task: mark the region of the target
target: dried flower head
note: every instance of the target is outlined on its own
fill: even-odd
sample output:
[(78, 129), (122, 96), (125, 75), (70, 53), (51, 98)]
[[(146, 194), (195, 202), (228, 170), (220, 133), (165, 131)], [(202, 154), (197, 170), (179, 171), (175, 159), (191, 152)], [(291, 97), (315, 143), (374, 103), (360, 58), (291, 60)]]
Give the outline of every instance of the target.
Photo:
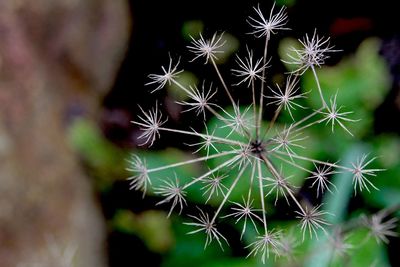
[(232, 212), (224, 217), (224, 218), (233, 216), (236, 220), (235, 224), (236, 222), (237, 224), (240, 220), (244, 221), (242, 230), (241, 235), (241, 240), (245, 232), (247, 224), (247, 222), (248, 218), (252, 223), (256, 232), (258, 232), (257, 225), (256, 227), (255, 219), (260, 220), (258, 221), (262, 222), (262, 219), (255, 213), (257, 210), (253, 208), (253, 204), (254, 200), (248, 198), (246, 201), (244, 197), (242, 197), (243, 203), (235, 202), (232, 203), (236, 205), (235, 206), (231, 208)]
[(366, 158), (367, 160), (368, 155), (363, 155), (362, 157), (358, 158), (356, 162), (352, 163), (353, 169), (352, 168), (353, 177), (354, 191), (357, 192), (357, 186), (360, 191), (364, 189), (366, 189), (369, 193), (369, 187), (371, 187), (377, 190), (378, 190), (368, 178), (368, 176), (374, 177), (378, 171), (383, 171), (383, 169), (368, 169), (366, 168), (370, 163), (376, 159), (377, 158), (373, 158), (367, 161)]
[[(211, 215), (200, 209), (198, 216), (188, 215), (193, 221), (184, 223), (195, 228), (188, 234), (205, 233), (205, 248), (214, 240), (222, 247), (227, 240), (216, 227), (219, 220), (233, 218), (236, 223), (242, 222), (241, 237), (245, 236), (249, 228), (254, 229), (259, 235), (254, 242), (247, 246), (250, 256), (260, 255), (263, 263), (271, 252), (276, 255), (290, 250), (290, 246), (285, 244), (282, 239), (283, 233), (272, 228), (268, 222), (267, 208), (273, 205), (278, 206), (278, 199), (284, 197), (287, 203), (293, 210), (292, 216), (298, 219), (303, 241), (309, 236), (318, 238), (319, 232), (327, 233), (330, 225), (325, 217), (330, 213), (323, 210), (321, 205), (312, 206), (307, 199), (300, 196), (299, 191), (292, 181), (297, 176), (309, 175), (308, 179), (312, 180), (312, 187), (316, 187), (318, 196), (326, 191), (332, 192), (335, 187), (329, 180), (329, 176), (344, 172), (353, 174), (354, 190), (376, 188), (370, 180), (379, 169), (366, 169), (373, 159), (367, 160), (365, 155), (350, 167), (317, 159), (303, 152), (307, 150), (305, 131), (315, 126), (321, 127), (328, 123), (328, 133), (337, 125), (351, 135), (347, 125), (357, 121), (348, 117), (352, 111), (343, 111), (337, 103), (337, 95), (330, 96), (330, 106), (326, 103), (324, 93), (314, 66), (320, 67), (331, 52), (335, 52), (329, 42), (329, 38), (320, 38), (315, 31), (311, 39), (308, 35), (301, 41), (302, 49), (293, 49), (290, 63), (296, 64), (295, 74), (302, 75), (307, 69), (311, 69), (321, 100), (321, 107), (315, 110), (305, 108), (299, 101), (308, 97), (308, 91), (300, 91), (298, 76), (288, 75), (285, 87), (271, 88), (267, 86), (268, 44), (273, 34), (280, 30), (286, 30), (287, 16), (283, 7), (276, 14), (273, 7), (267, 20), (259, 7), (254, 8), (258, 17), (250, 17), (248, 21), (253, 29), (251, 33), (257, 37), (265, 37), (263, 57), (255, 57), (256, 53), (248, 47), (246, 57), (236, 57), (238, 67), (232, 70), (233, 78), (241, 80), (234, 86), (250, 87), (251, 104), (240, 105), (239, 100), (229, 86), (216, 61), (225, 42), (220, 34), (215, 33), (209, 40), (201, 34), (198, 40), (193, 38), (188, 48), (194, 55), (192, 61), (203, 57), (216, 74), (206, 80), (216, 79), (216, 83), (222, 90), (231, 106), (227, 107), (214, 100), (218, 90), (203, 83), (201, 87), (185, 85), (178, 80), (178, 64), (173, 64), (171, 59), (161, 75), (151, 74), (149, 84), (155, 84), (157, 91), (170, 82), (188, 96), (187, 100), (177, 102), (185, 107), (184, 112), (192, 112), (205, 125), (202, 131), (183, 125), (181, 129), (170, 128), (164, 125), (165, 121), (157, 107), (140, 115), (133, 123), (139, 126), (143, 132), (139, 137), (147, 144), (152, 145), (163, 132), (198, 138), (188, 146), (196, 156), (187, 160), (148, 169), (145, 161), (136, 156), (131, 157), (129, 171), (133, 172), (131, 179), (131, 188), (145, 192), (152, 179), (162, 179), (161, 185), (155, 188), (155, 192), (163, 198), (157, 204), (170, 203), (169, 216), (176, 207), (180, 214), (189, 203), (186, 199), (186, 192), (196, 184), (200, 185), (205, 203), (217, 206)], [(203, 173), (183, 179), (167, 180), (163, 177), (149, 177), (152, 173), (203, 164)], [(376, 223), (380, 218), (370, 223), (380, 241), (392, 233), (392, 220), (386, 226)], [(284, 126), (277, 121), (283, 111), (287, 111), (292, 120)], [(262, 123), (266, 105), (274, 109), (269, 123)], [(210, 115), (216, 123), (211, 127), (206, 121)], [(239, 201), (235, 198), (238, 194), (246, 196)], [(272, 202), (268, 196), (272, 194), (276, 195)], [(302, 108), (302, 112), (295, 113), (296, 108)], [(270, 92), (263, 94), (268, 87)], [(244, 187), (246, 194), (241, 193)]]
[(300, 49), (292, 48), (291, 51), (293, 53), (287, 54), (291, 61), (283, 61), (286, 63), (294, 65), (298, 67), (292, 72), (300, 75), (304, 74), (305, 71), (310, 68), (319, 67), (324, 64), (330, 53), (340, 51), (332, 49), (334, 48), (329, 44), (330, 38), (319, 37), (317, 34), (316, 29), (311, 38), (306, 34), (304, 38), (299, 41), (302, 47)]
[(323, 232), (327, 233), (324, 227), (330, 225), (330, 223), (328, 223), (324, 217), (325, 216), (330, 213), (323, 211), (318, 210), (320, 209), (321, 205), (309, 209), (307, 206), (302, 210), (300, 211), (296, 211), (297, 215), (298, 213), (297, 219), (298, 217), (301, 221), (301, 229), (303, 233), (303, 241), (304, 241), (307, 230), (311, 238), (314, 236), (318, 239), (318, 230), (322, 230)]
[(179, 213), (181, 213), (183, 209), (184, 203), (186, 206), (186, 199), (185, 201), (186, 192), (182, 190), (181, 186), (179, 184), (178, 178), (177, 178), (175, 173), (175, 182), (171, 180), (163, 180), (164, 184), (157, 188), (155, 188), (155, 193), (164, 197), (166, 198), (155, 205), (159, 205), (165, 203), (172, 202), (172, 204), (170, 210), (168, 214), (168, 218), (170, 216), (174, 208), (179, 204), (180, 209)]
[(326, 111), (320, 111), (320, 112), (324, 117), (319, 121), (322, 122), (326, 122), (326, 124), (331, 124), (331, 129), (333, 133), (335, 124), (336, 123), (343, 129), (352, 136), (354, 135), (347, 129), (347, 128), (344, 124), (344, 122), (356, 122), (357, 120), (347, 118), (346, 116), (354, 112), (350, 111), (344, 112), (339, 111), (343, 108), (341, 107), (337, 108), (336, 97), (337, 99), (337, 94), (332, 97), (331, 96), (330, 103), (332, 105), (326, 107)]
[(277, 83), (276, 85), (277, 89), (270, 88), (273, 95), (271, 96), (267, 96), (265, 97), (271, 99), (267, 105), (273, 104), (277, 105), (279, 109), (283, 109), (288, 111), (292, 119), (294, 120), (293, 113), (292, 115), (292, 110), (296, 110), (296, 107), (304, 109), (304, 107), (294, 101), (301, 98), (306, 98), (307, 92), (303, 93), (299, 93), (298, 80), (295, 76), (289, 75), (286, 80), (286, 85), (283, 91)]
[(227, 175), (222, 175), (217, 172), (215, 175), (214, 173), (201, 182), (205, 185), (200, 189), (204, 190), (203, 195), (207, 195), (208, 193), (208, 199), (207, 197), (206, 203), (210, 200), (212, 196), (216, 195), (217, 196), (220, 194), (224, 196), (226, 191), (229, 189), (221, 182), (229, 176)]
[(130, 160), (129, 161), (129, 166), (127, 170), (133, 173), (134, 173), (134, 175), (126, 179), (131, 180), (130, 185), (130, 189), (141, 190), (143, 191), (143, 196), (144, 196), (147, 190), (148, 184), (152, 184), (148, 174), (148, 170), (146, 165), (146, 161), (141, 159), (137, 156), (136, 155), (132, 155)]
[(212, 37), (211, 39), (204, 39), (204, 37), (200, 33), (200, 38), (196, 40), (192, 37), (191, 36), (192, 41), (191, 45), (186, 47), (190, 50), (189, 51), (195, 54), (195, 57), (191, 60), (193, 61), (201, 57), (205, 57), (206, 59), (206, 64), (208, 63), (210, 59), (213, 61), (218, 59), (217, 55), (224, 52), (220, 49), (225, 45), (225, 40), (221, 39), (223, 38), (223, 34), (219, 34), (215, 33)]
[(188, 233), (189, 234), (194, 234), (200, 232), (205, 232), (206, 234), (206, 240), (204, 248), (205, 248), (215, 239), (220, 246), (222, 250), (223, 249), (222, 242), (220, 241), (225, 241), (228, 245), (228, 243), (225, 237), (216, 229), (215, 221), (214, 217), (211, 221), (209, 215), (201, 210), (199, 210), (200, 212), (199, 216), (187, 215), (195, 221), (193, 222), (188, 222), (184, 223), (184, 224), (192, 226), (199, 228)]
[(159, 138), (160, 136), (160, 127), (168, 120), (166, 119), (164, 120), (160, 117), (162, 116), (160, 111), (159, 110), (157, 105), (152, 109), (150, 111), (146, 112), (140, 107), (139, 107), (143, 114), (142, 116), (137, 117), (141, 120), (139, 121), (132, 121), (132, 124), (133, 123), (140, 126), (143, 133), (139, 136), (139, 139), (145, 139), (145, 140), (144, 144), (148, 143), (151, 147), (158, 136)]
[(191, 100), (191, 102), (186, 101), (178, 102), (177, 103), (184, 106), (188, 106), (187, 107), (183, 112), (195, 111), (197, 116), (198, 115), (203, 114), (203, 118), (205, 121), (205, 116), (207, 107), (218, 107), (217, 105), (211, 102), (212, 98), (213, 98), (217, 91), (212, 89), (212, 83), (207, 90), (205, 87), (205, 83), (203, 82), (202, 86), (200, 91), (196, 86), (190, 86), (188, 91), (187, 92), (188, 96)]
[(312, 171), (310, 176), (306, 179), (310, 179), (314, 180), (312, 183), (311, 187), (313, 187), (317, 184), (317, 197), (321, 194), (326, 190), (327, 190), (331, 193), (332, 193), (332, 189), (331, 191), (330, 187), (337, 189), (335, 185), (331, 182), (330, 182), (328, 177), (338, 172), (333, 170), (332, 166), (326, 165), (319, 166), (315, 164), (314, 163), (315, 169), (315, 171)]
[(166, 69), (163, 65), (161, 68), (163, 72), (163, 74), (152, 74), (148, 75), (149, 79), (151, 79), (152, 80), (144, 85), (147, 85), (158, 84), (158, 85), (152, 92), (159, 90), (164, 87), (167, 83), (170, 84), (177, 78), (179, 74), (183, 72), (183, 70), (178, 70), (178, 66), (180, 62), (180, 58), (175, 65), (173, 64), (171, 56), (169, 58), (169, 63), (167, 68)]
[(263, 80), (262, 73), (267, 66), (267, 64), (263, 64), (263, 58), (260, 58), (256, 61), (254, 61), (253, 55), (253, 51), (247, 48), (247, 50), (248, 56), (243, 59), (241, 59), (238, 55), (236, 61), (238, 65), (239, 69), (232, 69), (232, 73), (236, 76), (242, 78), (242, 80), (236, 84), (234, 85), (239, 85), (247, 82), (247, 87), (250, 87), (257, 80)]
[(258, 236), (257, 235), (257, 240), (250, 244), (247, 248), (251, 248), (251, 250), (248, 256), (256, 256), (261, 253), (261, 258), (264, 265), (267, 257), (269, 259), (270, 251), (279, 257), (279, 253), (281, 245), (280, 241), (281, 233), (280, 231), (273, 231), (275, 230), (268, 231), (266, 230), (264, 235)]
[(400, 234), (394, 230), (397, 228), (398, 218), (392, 218), (385, 221), (385, 218), (389, 216), (388, 215), (386, 210), (383, 210), (373, 215), (369, 218), (365, 218), (364, 220), (365, 222), (365, 226), (369, 229), (370, 233), (369, 231), (370, 236), (374, 237), (377, 243), (381, 243), (382, 242), (386, 244), (389, 243), (389, 237), (396, 237)]
[(268, 19), (265, 18), (258, 4), (257, 8), (253, 7), (254, 11), (256, 12), (257, 16), (256, 18), (250, 17), (248, 21), (249, 25), (254, 29), (250, 34), (253, 34), (258, 38), (265, 36), (269, 39), (271, 35), (275, 33), (280, 30), (289, 30), (285, 26), (287, 23), (287, 18), (286, 9), (283, 5), (281, 8), (275, 15), (274, 12), (275, 2), (271, 9), (270, 14)]

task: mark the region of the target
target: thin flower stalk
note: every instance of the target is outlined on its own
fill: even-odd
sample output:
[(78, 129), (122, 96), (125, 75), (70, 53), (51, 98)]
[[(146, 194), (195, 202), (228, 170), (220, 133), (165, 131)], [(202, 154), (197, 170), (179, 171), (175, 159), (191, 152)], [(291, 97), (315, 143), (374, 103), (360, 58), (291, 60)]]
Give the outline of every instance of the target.
[(236, 185), (240, 179), (243, 175), (243, 173), (246, 169), (248, 165), (247, 163), (240, 171), (231, 185), (228, 191), (225, 195), (213, 217), (211, 221), (212, 223), (215, 222), (215, 221), (223, 207), (224, 206), (233, 190), (235, 189)]
[(169, 63), (167, 68), (166, 69), (163, 65), (161, 68), (163, 72), (163, 74), (150, 74), (148, 77), (151, 81), (145, 84), (146, 85), (158, 84), (158, 85), (153, 91), (152, 89), (152, 93), (161, 89), (168, 83), (170, 86), (173, 81), (174, 83), (177, 77), (184, 71), (182, 70), (178, 70), (178, 66), (180, 62), (180, 58), (175, 65), (173, 62), (171, 56), (169, 58)]
[(267, 233), (267, 225), (266, 214), (266, 210), (264, 196), (264, 191), (263, 176), (262, 172), (261, 165), (260, 161), (257, 161), (257, 167), (259, 186), (260, 193), (261, 199), (262, 215), (262, 219), (265, 233)]

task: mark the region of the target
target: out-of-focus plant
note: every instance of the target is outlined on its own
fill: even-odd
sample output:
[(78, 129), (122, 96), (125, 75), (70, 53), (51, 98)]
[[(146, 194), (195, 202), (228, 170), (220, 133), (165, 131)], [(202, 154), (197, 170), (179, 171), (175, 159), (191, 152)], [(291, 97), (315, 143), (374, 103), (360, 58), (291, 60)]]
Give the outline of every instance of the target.
[[(148, 111), (141, 108), (142, 114), (132, 122), (142, 130), (141, 143), (151, 146), (164, 132), (195, 137), (197, 141), (189, 145), (197, 156), (169, 163), (173, 154), (160, 161), (135, 154), (131, 156), (128, 169), (133, 174), (129, 178), (132, 189), (156, 195), (162, 198), (156, 205), (170, 204), (168, 217), (175, 211), (182, 213), (189, 202), (209, 204), (217, 208), (211, 213), (197, 207), (197, 214), (188, 214), (184, 224), (189, 227), (188, 234), (205, 233), (205, 248), (215, 242), (223, 249), (228, 247), (228, 238), (216, 225), (224, 220), (232, 220), (241, 226), (240, 235), (250, 256), (261, 256), (262, 263), (266, 263), (272, 254), (295, 262), (302, 261), (306, 262), (316, 256), (311, 253), (304, 257), (296, 254), (296, 250), (303, 246), (320, 246), (313, 251), (329, 248), (331, 253), (319, 255), (326, 266), (346, 257), (355, 250), (351, 242), (362, 236), (361, 244), (368, 244), (372, 238), (379, 243), (388, 243), (388, 237), (396, 236), (397, 219), (389, 217), (397, 208), (384, 209), (374, 214), (346, 221), (342, 214), (351, 194), (349, 187), (357, 194), (379, 189), (375, 186), (377, 174), (382, 170), (376, 157), (371, 155), (363, 148), (350, 149), (345, 159), (332, 145), (350, 144), (356, 126), (364, 113), (350, 111), (339, 103), (348, 102), (335, 90), (325, 90), (326, 84), (320, 78), (319, 69), (330, 55), (340, 51), (331, 46), (329, 38), (320, 37), (316, 31), (300, 40), (290, 48), (283, 61), (290, 69), (285, 85), (267, 86), (269, 62), (269, 42), (278, 31), (288, 30), (286, 11), (284, 7), (277, 10), (273, 7), (266, 17), (258, 5), (247, 21), (250, 27), (250, 34), (264, 42), (264, 48), (259, 57), (252, 49), (246, 47), (245, 55), (236, 55), (237, 66), (232, 69), (232, 74), (237, 81), (233, 86), (242, 87), (251, 94), (252, 103), (244, 107), (236, 98), (218, 66), (218, 59), (224, 52), (226, 41), (223, 33), (214, 33), (209, 40), (200, 34), (198, 39), (192, 38), (188, 49), (194, 56), (190, 62), (202, 59), (206, 65), (214, 69), (216, 78), (231, 105), (227, 108), (213, 101), (218, 89), (209, 81), (202, 82), (200, 86), (183, 84), (180, 79), (183, 71), (180, 67), (181, 59), (170, 58), (167, 66), (162, 66), (160, 74), (150, 74), (147, 85), (154, 86), (153, 93), (171, 84), (187, 96), (176, 102), (183, 106), (183, 112), (193, 112), (199, 120), (204, 120), (204, 129), (202, 133), (191, 128), (177, 129), (168, 127), (167, 118), (162, 115), (158, 105)], [(298, 219), (300, 231), (288, 230), (292, 227), (284, 227), (268, 221), (268, 213), (279, 213), (281, 197), (291, 207), (293, 219)], [(302, 196), (298, 187), (307, 181), (315, 191), (316, 198), (323, 196), (324, 202), (316, 205), (308, 197)], [(263, 121), (265, 110), (268, 105), (276, 107), (269, 122)], [(299, 81), (304, 75), (306, 90), (300, 90)], [(352, 236), (359, 229), (366, 229), (363, 235)], [(321, 143), (326, 144), (325, 148), (316, 147)], [(323, 133), (324, 140), (320, 140), (319, 133)], [(205, 171), (200, 174), (198, 170), (205, 167)], [(311, 102), (311, 108), (307, 108), (307, 101)], [(329, 132), (321, 126), (329, 126)], [(338, 213), (339, 219), (332, 213)], [(331, 158), (329, 152), (335, 154)]]

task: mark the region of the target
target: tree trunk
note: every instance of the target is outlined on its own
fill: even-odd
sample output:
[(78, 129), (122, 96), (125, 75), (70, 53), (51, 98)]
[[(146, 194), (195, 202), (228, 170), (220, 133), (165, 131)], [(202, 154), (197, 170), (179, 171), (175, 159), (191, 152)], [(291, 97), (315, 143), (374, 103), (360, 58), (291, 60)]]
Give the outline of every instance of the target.
[(99, 107), (100, 100), (112, 84), (127, 44), (129, 29), (128, 3), (123, 0), (36, 0), (0, 1), (0, 267), (29, 266), (54, 267), (61, 266), (98, 267), (106, 266), (105, 251), (105, 226), (89, 182), (68, 142), (66, 137), (71, 121), (78, 116), (93, 117)]

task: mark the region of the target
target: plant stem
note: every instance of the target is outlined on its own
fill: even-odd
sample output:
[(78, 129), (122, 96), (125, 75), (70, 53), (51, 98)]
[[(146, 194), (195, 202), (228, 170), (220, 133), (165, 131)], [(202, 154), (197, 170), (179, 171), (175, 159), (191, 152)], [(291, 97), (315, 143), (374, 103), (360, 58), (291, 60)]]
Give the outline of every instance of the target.
[(267, 62), (268, 44), (270, 37), (269, 32), (266, 36), (264, 49), (263, 60), (263, 64), (262, 77), (261, 82), (260, 97), (260, 101), (258, 119), (256, 125), (256, 136), (258, 140), (260, 138), (259, 134), (259, 130), (261, 126), (261, 122), (263, 113), (263, 100), (265, 81), (266, 80), (265, 73), (265, 66)]
[(294, 158), (320, 164), (324, 165), (329, 166), (351, 172), (353, 171), (353, 169), (348, 167), (343, 166), (332, 163), (322, 161), (309, 158), (301, 156), (295, 154), (287, 153), (280, 151), (275, 150), (274, 152), (283, 155), (288, 156)]
[(231, 193), (236, 186), (237, 182), (239, 181), (248, 165), (248, 163), (246, 163), (246, 165), (242, 168), (237, 176), (230, 187), (228, 191), (225, 195), (223, 200), (220, 204), (219, 207), (215, 213), (210, 223), (212, 225), (215, 221), (219, 213), (226, 202)]
[(240, 159), (240, 155), (238, 155), (227, 161), (221, 164), (215, 168), (200, 176), (194, 179), (190, 182), (189, 183), (184, 185), (181, 190), (184, 190), (190, 186), (198, 182), (224, 167), (234, 163), (235, 162), (239, 159)]
[(235, 102), (226, 84), (220, 72), (218, 67), (215, 62), (213, 58), (211, 58), (211, 61), (214, 68), (222, 84), (224, 89), (225, 89), (227, 95), (231, 102), (234, 107), (236, 106)]
[[(280, 176), (279, 172), (277, 171), (275, 167), (272, 163), (266, 156), (262, 155), (261, 154), (261, 159), (265, 162), (268, 168), (276, 179), (282, 179)], [(294, 195), (293, 196), (292, 190), (289, 189), (287, 185), (282, 185), (286, 188), (285, 189), (292, 199), (296, 204), (299, 208), (304, 215), (305, 213), (305, 212), (303, 208)]]
[(167, 169), (181, 166), (195, 163), (215, 158), (221, 157), (232, 154), (236, 154), (238, 152), (236, 151), (227, 151), (220, 153), (209, 156), (206, 156), (189, 160), (172, 164), (154, 168), (147, 170), (147, 173), (150, 173), (160, 171)]
[(323, 106), (324, 109), (325, 107), (326, 109), (327, 105), (324, 99), (321, 88), (319, 81), (319, 79), (315, 70), (315, 69), (314, 65), (311, 65), (311, 69), (313, 73), (317, 86), (320, 96)]
[(265, 205), (263, 185), (262, 178), (262, 172), (261, 165), (260, 161), (257, 161), (258, 173), (259, 186), (261, 202), (262, 208), (263, 222), (265, 234), (267, 234), (267, 227), (266, 214), (266, 210)]

